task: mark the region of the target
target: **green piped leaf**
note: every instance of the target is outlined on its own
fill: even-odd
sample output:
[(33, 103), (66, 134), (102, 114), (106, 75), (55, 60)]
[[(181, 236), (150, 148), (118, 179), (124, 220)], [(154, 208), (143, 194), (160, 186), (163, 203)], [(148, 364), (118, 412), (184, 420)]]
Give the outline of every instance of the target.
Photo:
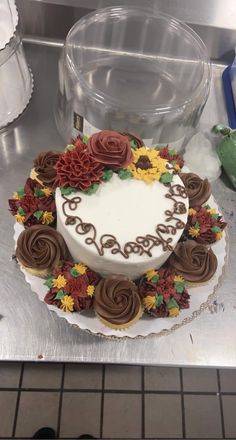
[(197, 222), (193, 225), (194, 229), (200, 229), (200, 225), (199, 222)]
[(45, 196), (44, 192), (40, 189), (39, 188), (35, 188), (34, 193), (35, 196), (38, 197), (44, 197)]
[(68, 187), (60, 187), (61, 193), (63, 195), (69, 195), (75, 192), (76, 192), (76, 188)]
[(91, 185), (88, 189), (89, 190), (83, 191), (85, 194), (91, 195), (95, 193), (96, 193), (97, 189), (98, 191), (99, 184), (95, 184)]
[(160, 295), (156, 295), (156, 304), (155, 302), (156, 307), (158, 307), (163, 304), (163, 295), (159, 294)]
[(177, 292), (177, 293), (181, 293), (179, 294), (183, 293), (183, 292), (185, 288), (185, 283), (181, 282), (177, 281), (179, 282), (175, 282), (174, 285)]
[(25, 216), (26, 213), (25, 212), (23, 208), (21, 207), (19, 207), (17, 211), (19, 215), (20, 213), (21, 216)]
[(212, 232), (216, 233), (221, 232), (221, 228), (217, 226), (213, 226), (211, 229)]
[(21, 188), (18, 188), (16, 192), (17, 192), (17, 193), (20, 198), (24, 196), (25, 196), (25, 192), (23, 187), (19, 187)]
[(87, 144), (88, 140), (88, 135), (87, 137), (84, 133), (82, 139), (82, 140), (84, 144)]
[(170, 183), (171, 183), (173, 179), (173, 175), (170, 173), (165, 173), (161, 175), (160, 181), (165, 184)]
[(168, 310), (169, 309), (179, 307), (178, 304), (174, 298), (171, 298), (167, 305)]
[(78, 278), (76, 277), (80, 276), (80, 274), (75, 268), (71, 268), (70, 272), (73, 277)]
[(66, 146), (65, 151), (65, 152), (69, 150), (69, 151), (73, 151), (75, 149), (75, 145), (71, 144), (70, 144)]
[(174, 149), (170, 149), (169, 151), (169, 155), (172, 156), (176, 155), (176, 150)]
[(217, 220), (219, 216), (219, 214), (217, 213), (213, 213), (212, 215), (211, 213), (211, 218), (216, 219)]
[(64, 298), (65, 294), (64, 290), (62, 289), (60, 289), (57, 293), (56, 297), (54, 298), (60, 300)]
[(159, 275), (155, 275), (151, 278), (151, 282), (155, 284), (159, 281)]
[(125, 180), (131, 178), (132, 178), (132, 174), (129, 170), (125, 169), (122, 169), (118, 171), (118, 175), (121, 180)]
[(33, 215), (35, 215), (33, 216), (37, 218), (37, 220), (41, 220), (39, 219), (41, 218), (43, 214), (43, 210), (37, 210), (39, 211), (35, 211)]
[(137, 148), (137, 145), (133, 139), (131, 142), (130, 140), (130, 145), (132, 149), (137, 150), (138, 146)]
[(110, 169), (106, 170), (103, 172), (102, 180), (105, 182), (109, 181), (112, 177), (113, 175), (113, 171)]
[(49, 289), (53, 286), (53, 282), (54, 276), (49, 276), (51, 277), (48, 277), (44, 283), (44, 285), (46, 285)]

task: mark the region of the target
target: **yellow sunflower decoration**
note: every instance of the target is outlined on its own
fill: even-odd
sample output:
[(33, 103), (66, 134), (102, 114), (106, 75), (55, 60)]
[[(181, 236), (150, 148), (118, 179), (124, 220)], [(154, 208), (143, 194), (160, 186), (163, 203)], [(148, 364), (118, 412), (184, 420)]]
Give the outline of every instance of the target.
[(167, 165), (167, 161), (159, 156), (159, 152), (153, 148), (149, 149), (145, 147), (142, 147), (133, 151), (134, 158), (133, 162), (129, 165), (128, 169), (131, 173), (135, 179), (142, 180), (147, 183), (151, 183), (155, 180), (159, 180), (165, 183), (170, 183), (173, 177), (166, 166)]

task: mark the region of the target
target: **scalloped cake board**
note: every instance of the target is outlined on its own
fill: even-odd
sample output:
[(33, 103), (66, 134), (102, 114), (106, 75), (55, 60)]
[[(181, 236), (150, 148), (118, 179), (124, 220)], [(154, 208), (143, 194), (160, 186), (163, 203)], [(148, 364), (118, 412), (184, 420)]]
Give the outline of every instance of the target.
[[(64, 312), (60, 309), (52, 305), (43, 304), (50, 309), (49, 310), (55, 312), (59, 318), (64, 318), (71, 325), (76, 326), (82, 330), (87, 331), (95, 335), (100, 336), (116, 338), (129, 338), (146, 337), (152, 335), (162, 335), (167, 334), (190, 322), (200, 314), (208, 305), (213, 298), (223, 275), (227, 254), (227, 246), (226, 233), (224, 232), (221, 240), (212, 245), (212, 248), (217, 257), (218, 265), (216, 272), (209, 282), (199, 285), (187, 287), (190, 295), (190, 308), (182, 310), (178, 317), (172, 318), (153, 318), (145, 314), (140, 320), (131, 327), (125, 330), (113, 330), (103, 325), (95, 315), (93, 311), (82, 313), (74, 313)], [(45, 280), (41, 278), (31, 275), (20, 266), (21, 271), (24, 273), (26, 281), (30, 284), (32, 291), (36, 293), (40, 301), (44, 302), (44, 298), (48, 290), (47, 286), (44, 285)], [(14, 227), (14, 235), (15, 245), (20, 232), (24, 229), (22, 225), (16, 223)], [(219, 212), (218, 206), (211, 195), (208, 201), (209, 205), (214, 208)]]

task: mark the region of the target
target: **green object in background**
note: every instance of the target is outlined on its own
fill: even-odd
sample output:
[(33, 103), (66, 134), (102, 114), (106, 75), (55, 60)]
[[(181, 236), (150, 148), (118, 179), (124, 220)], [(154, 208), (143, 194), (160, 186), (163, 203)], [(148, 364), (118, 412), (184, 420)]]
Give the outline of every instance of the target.
[(217, 147), (217, 153), (221, 162), (222, 166), (223, 167), (233, 186), (236, 190), (236, 130), (234, 131), (227, 127), (219, 124), (214, 126), (212, 130), (215, 134), (221, 134), (225, 137), (221, 141)]

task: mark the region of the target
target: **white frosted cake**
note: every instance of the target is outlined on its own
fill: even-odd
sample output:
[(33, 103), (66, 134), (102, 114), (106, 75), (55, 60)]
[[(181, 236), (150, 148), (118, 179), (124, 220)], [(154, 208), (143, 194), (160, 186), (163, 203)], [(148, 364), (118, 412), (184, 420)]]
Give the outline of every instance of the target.
[(187, 220), (188, 210), (188, 202), (182, 181), (178, 175), (174, 175), (171, 183), (166, 185), (156, 180), (149, 184), (141, 180), (132, 179), (122, 180), (114, 173), (110, 181), (100, 185), (96, 193), (92, 195), (77, 192), (67, 196), (62, 194), (59, 187), (56, 191), (57, 229), (64, 238), (74, 261), (82, 261), (94, 270), (106, 276), (114, 274), (122, 274), (133, 280), (154, 267), (158, 268), (164, 263), (177, 244), (181, 236)]

